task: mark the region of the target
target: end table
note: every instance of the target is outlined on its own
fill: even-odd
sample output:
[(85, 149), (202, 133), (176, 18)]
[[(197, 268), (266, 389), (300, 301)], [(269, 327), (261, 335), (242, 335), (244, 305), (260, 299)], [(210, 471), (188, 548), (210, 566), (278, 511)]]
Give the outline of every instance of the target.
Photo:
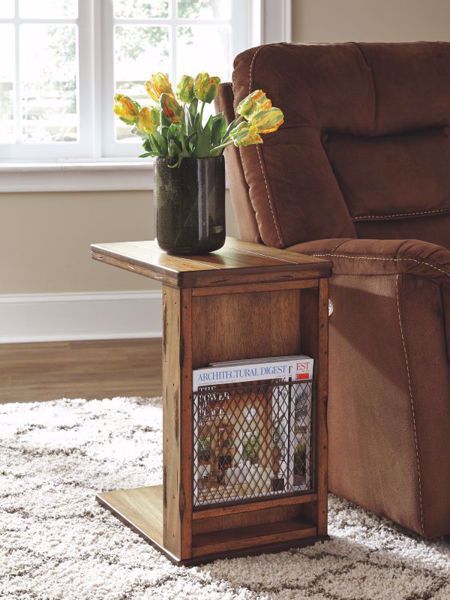
[[(328, 282), (330, 263), (312, 257), (228, 238), (225, 246), (217, 252), (203, 256), (171, 256), (160, 250), (155, 241), (92, 244), (92, 257), (96, 260), (160, 281), (163, 289), (163, 484), (158, 486), (102, 492), (97, 497), (98, 501), (177, 564), (195, 564), (221, 557), (280, 550), (312, 543), (327, 537), (327, 432), (326, 425), (328, 326)], [(314, 358), (312, 430), (314, 485), (307, 493), (297, 493), (209, 507), (195, 507), (193, 501), (193, 438), (192, 371), (213, 362), (304, 353)]]

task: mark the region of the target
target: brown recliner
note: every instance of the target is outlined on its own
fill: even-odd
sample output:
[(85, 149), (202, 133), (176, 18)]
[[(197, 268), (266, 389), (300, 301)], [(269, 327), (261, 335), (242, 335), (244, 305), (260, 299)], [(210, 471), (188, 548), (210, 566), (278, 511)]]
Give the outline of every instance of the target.
[(235, 106), (252, 90), (262, 88), (285, 113), (285, 124), (277, 133), (266, 135), (264, 145), (228, 149), (226, 159), (231, 192), (242, 239), (331, 259), (334, 265), (330, 291), (334, 311), (330, 319), (329, 442), (329, 489), (428, 538), (450, 533), (450, 96), (450, 43), (424, 43), (307, 45), (273, 44), (245, 51), (236, 58), (232, 84), (222, 85), (217, 106), (232, 120)]

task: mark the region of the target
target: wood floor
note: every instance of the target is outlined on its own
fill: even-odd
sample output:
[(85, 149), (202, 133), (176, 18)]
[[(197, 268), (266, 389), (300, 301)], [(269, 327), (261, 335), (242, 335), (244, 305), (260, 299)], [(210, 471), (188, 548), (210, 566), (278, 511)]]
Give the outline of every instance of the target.
[(162, 387), (161, 380), (161, 339), (147, 339), (143, 340), (121, 340), (15, 344), (0, 344), (0, 403), (13, 402), (42, 401), (63, 398), (101, 398), (117, 396), (160, 396)]

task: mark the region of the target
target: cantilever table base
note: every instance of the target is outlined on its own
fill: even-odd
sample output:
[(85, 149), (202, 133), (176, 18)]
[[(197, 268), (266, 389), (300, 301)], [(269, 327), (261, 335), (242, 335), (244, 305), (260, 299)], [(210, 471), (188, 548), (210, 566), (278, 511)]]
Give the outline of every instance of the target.
[[(159, 249), (155, 241), (96, 244), (92, 246), (92, 255), (95, 260), (152, 278), (162, 283), (163, 293), (163, 485), (102, 492), (96, 497), (100, 503), (177, 564), (203, 563), (216, 558), (275, 551), (308, 544), (327, 538), (327, 444), (326, 421), (328, 329), (328, 282), (330, 263), (311, 257), (227, 238), (227, 243), (221, 250), (204, 256), (186, 257), (170, 256)], [(307, 354), (315, 359), (313, 428), (315, 484), (312, 492), (199, 508), (193, 507), (193, 449), (192, 370), (216, 361), (293, 354)]]

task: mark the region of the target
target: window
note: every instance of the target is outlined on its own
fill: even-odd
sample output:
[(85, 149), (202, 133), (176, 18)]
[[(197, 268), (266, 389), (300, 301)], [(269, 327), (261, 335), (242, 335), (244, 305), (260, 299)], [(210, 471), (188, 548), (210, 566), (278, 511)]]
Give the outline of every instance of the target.
[(218, 75), (225, 80), (230, 77), (233, 56), (249, 45), (249, 2), (233, 0), (0, 0), (0, 56), (7, 58), (0, 63), (0, 155), (3, 159), (18, 160), (98, 159), (116, 157), (137, 157), (140, 146), (127, 127), (116, 120), (112, 112), (112, 100), (115, 89), (147, 102), (143, 82), (155, 71), (165, 71), (175, 82), (184, 71), (193, 74), (201, 69)]
[(112, 110), (113, 95), (116, 90), (132, 94), (142, 94), (141, 84), (156, 68), (168, 71), (173, 81), (183, 72), (195, 73), (203, 69), (229, 79), (233, 56), (247, 47), (275, 41), (290, 41), (292, 0), (0, 0), (0, 192), (14, 192), (148, 189), (151, 185), (150, 161), (139, 161), (140, 145), (114, 117)]
[(3, 59), (0, 65), (0, 149), (2, 156), (21, 157), (53, 157), (81, 152), (80, 109), (80, 89), (78, 55), (78, 9), (76, 0), (49, 0), (37, 2), (29, 0), (3, 0), (0, 4), (0, 51)]

